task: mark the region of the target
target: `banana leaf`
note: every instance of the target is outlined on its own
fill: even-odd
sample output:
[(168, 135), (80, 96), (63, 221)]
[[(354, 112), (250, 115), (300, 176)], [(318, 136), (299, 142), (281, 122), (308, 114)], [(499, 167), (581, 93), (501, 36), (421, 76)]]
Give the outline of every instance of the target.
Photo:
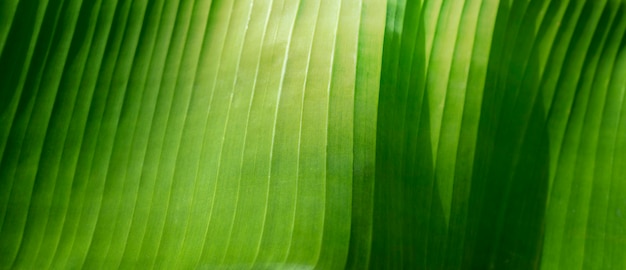
[(622, 0), (3, 0), (0, 4), (0, 269), (568, 269), (626, 269), (626, 3)]

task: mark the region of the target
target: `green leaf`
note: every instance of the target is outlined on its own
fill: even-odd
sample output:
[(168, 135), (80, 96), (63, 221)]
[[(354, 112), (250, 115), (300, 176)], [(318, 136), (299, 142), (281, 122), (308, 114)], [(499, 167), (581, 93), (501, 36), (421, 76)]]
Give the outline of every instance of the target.
[(626, 99), (626, 2), (619, 0), (384, 0), (5, 0), (0, 3), (0, 269), (76, 269), (154, 268), (179, 269), (626, 269), (626, 183)]

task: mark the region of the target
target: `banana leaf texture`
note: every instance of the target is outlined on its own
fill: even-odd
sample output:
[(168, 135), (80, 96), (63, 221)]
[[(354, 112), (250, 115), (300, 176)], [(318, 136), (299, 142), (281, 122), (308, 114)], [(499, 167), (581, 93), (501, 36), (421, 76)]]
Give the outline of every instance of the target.
[(0, 269), (565, 269), (626, 269), (626, 1), (620, 0), (0, 0)]

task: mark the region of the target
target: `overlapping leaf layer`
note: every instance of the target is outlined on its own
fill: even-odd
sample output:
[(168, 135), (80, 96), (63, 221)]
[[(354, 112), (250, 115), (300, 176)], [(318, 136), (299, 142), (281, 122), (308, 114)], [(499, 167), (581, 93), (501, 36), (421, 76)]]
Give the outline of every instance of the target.
[(197, 269), (626, 269), (626, 3), (614, 0), (93, 0), (8, 0), (0, 2), (0, 269), (109, 269), (124, 268)]

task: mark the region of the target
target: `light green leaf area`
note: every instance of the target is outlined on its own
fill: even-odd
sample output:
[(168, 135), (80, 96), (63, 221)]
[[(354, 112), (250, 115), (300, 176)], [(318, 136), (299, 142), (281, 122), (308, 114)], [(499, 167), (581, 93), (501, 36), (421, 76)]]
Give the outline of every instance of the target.
[(70, 0), (4, 0), (0, 2), (0, 269), (568, 269), (626, 269), (626, 2), (619, 0)]

